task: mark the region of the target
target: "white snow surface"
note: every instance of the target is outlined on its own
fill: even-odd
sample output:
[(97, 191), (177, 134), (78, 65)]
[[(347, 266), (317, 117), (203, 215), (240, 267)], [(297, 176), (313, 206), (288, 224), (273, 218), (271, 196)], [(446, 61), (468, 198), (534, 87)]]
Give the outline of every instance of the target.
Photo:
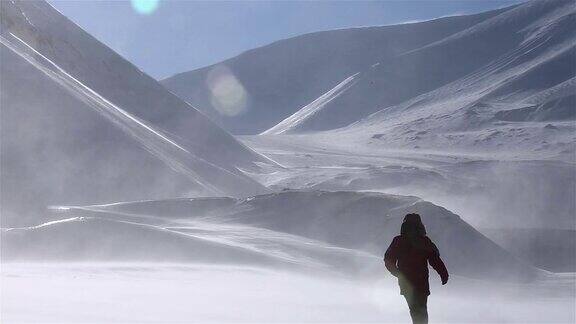
[[(370, 280), (354, 280), (326, 275), (311, 276), (261, 268), (234, 266), (170, 264), (9, 264), (3, 266), (1, 275), (2, 293), (0, 297), (0, 311), (3, 323), (244, 323), (410, 323), (408, 310), (394, 280), (388, 276)], [(495, 286), (454, 276), (448, 287), (433, 286), (435, 290), (428, 303), (432, 323), (574, 323), (574, 292), (569, 288), (574, 276), (563, 275), (537, 284)]]
[(0, 312), (3, 323), (49, 323), (221, 322), (286, 323), (323, 322), (355, 323), (376, 322), (396, 323), (408, 321), (408, 312), (394, 278), (387, 274), (381, 260), (383, 249), (397, 232), (403, 215), (411, 210), (423, 214), (429, 235), (438, 245), (451, 274), (448, 286), (440, 286), (438, 277), (431, 272), (432, 295), (429, 304), (430, 313), (435, 323), (568, 323), (574, 320), (575, 278), (572, 274), (556, 274), (536, 269), (502, 249), (447, 210), (414, 197), (365, 192), (334, 192), (305, 190), (284, 192), (240, 199), (215, 197), (126, 202), (78, 207), (60, 206), (51, 208), (61, 219), (34, 226), (2, 229), (2, 247)]

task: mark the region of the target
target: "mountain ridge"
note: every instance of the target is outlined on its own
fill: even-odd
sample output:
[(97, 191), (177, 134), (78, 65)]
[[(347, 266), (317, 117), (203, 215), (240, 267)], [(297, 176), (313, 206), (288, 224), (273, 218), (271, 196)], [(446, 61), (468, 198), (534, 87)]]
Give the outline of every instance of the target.
[[(478, 14), (440, 18), (420, 23), (333, 30), (306, 34), (279, 41), (247, 51), (237, 56), (216, 64), (189, 72), (180, 73), (160, 81), (171, 91), (198, 107), (214, 120), (236, 134), (254, 134), (264, 131), (307, 104), (336, 85), (348, 76), (370, 67), (385, 57), (397, 55), (410, 49), (420, 47), (437, 39), (445, 37), (470, 25), (509, 9), (505, 8)], [(243, 86), (249, 96), (246, 111), (235, 116), (222, 116), (212, 102), (211, 91), (205, 83), (210, 71), (221, 65), (225, 65)]]

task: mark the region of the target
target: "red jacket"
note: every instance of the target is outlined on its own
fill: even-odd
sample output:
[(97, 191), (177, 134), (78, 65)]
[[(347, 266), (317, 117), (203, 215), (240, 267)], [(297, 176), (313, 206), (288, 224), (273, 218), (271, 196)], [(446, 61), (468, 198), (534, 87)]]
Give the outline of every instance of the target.
[(400, 235), (395, 237), (386, 252), (384, 259), (386, 268), (395, 276), (398, 277), (401, 293), (403, 295), (415, 293), (422, 293), (426, 295), (430, 294), (428, 278), (429, 276), (428, 263), (436, 270), (442, 279), (443, 284), (448, 281), (448, 272), (443, 262), (440, 257), (438, 249), (434, 243), (426, 236), (420, 236), (409, 239), (407, 235)]

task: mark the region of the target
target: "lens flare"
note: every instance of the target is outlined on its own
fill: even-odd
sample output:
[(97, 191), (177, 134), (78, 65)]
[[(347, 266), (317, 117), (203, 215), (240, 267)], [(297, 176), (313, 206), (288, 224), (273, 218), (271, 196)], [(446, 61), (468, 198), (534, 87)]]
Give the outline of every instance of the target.
[(241, 83), (234, 75), (230, 69), (222, 65), (216, 67), (209, 72), (207, 76), (206, 82), (211, 93), (211, 102), (213, 106), (221, 115), (230, 116), (235, 116), (245, 112), (248, 101), (248, 95)]
[(158, 8), (159, 2), (161, 0), (131, 0), (131, 4), (134, 10), (140, 14), (147, 15), (151, 14)]

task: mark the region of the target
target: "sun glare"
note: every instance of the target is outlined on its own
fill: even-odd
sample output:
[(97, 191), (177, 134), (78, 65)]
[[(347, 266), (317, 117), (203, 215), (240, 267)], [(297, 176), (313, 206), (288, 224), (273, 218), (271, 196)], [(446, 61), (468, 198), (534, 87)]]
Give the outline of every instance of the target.
[(134, 10), (140, 14), (147, 15), (149, 15), (153, 13), (158, 7), (160, 0), (131, 0), (131, 4)]
[(216, 67), (208, 73), (207, 79), (206, 81), (212, 96), (211, 102), (216, 109), (221, 115), (230, 116), (235, 116), (244, 112), (247, 105), (248, 95), (241, 83), (235, 76), (230, 69), (222, 65)]

